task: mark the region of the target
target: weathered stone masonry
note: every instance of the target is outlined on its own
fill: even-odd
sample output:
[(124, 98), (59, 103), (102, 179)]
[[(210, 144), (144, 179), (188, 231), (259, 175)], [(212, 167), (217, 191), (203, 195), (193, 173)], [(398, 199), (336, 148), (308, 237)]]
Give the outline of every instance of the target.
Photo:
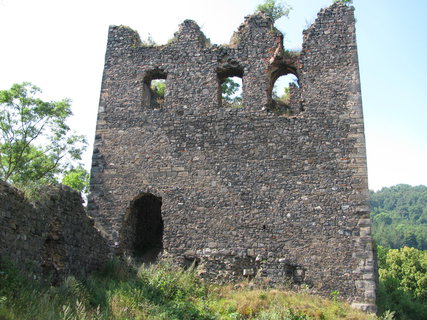
[(17, 189), (0, 180), (0, 259), (12, 260), (22, 269), (37, 275), (42, 275), (51, 279), (56, 284), (68, 275), (83, 276), (88, 272), (98, 269), (109, 259), (110, 251), (106, 241), (94, 227), (94, 221), (87, 216), (82, 203), (82, 199), (79, 193), (65, 186), (45, 187), (38, 202), (32, 203)]
[[(370, 228), (364, 131), (353, 8), (335, 4), (320, 12), (314, 24), (304, 32), (303, 48), (299, 56), (285, 53), (282, 36), (274, 27), (271, 20), (262, 14), (247, 17), (228, 46), (210, 45), (195, 22), (187, 20), (180, 27), (171, 43), (163, 46), (143, 47), (137, 33), (126, 27), (110, 27), (100, 101), (92, 166), (89, 211), (112, 245), (126, 252), (153, 252), (154, 257), (160, 250), (181, 264), (198, 263), (205, 278), (220, 281), (242, 278), (267, 279), (272, 283), (307, 284), (314, 291), (326, 295), (336, 289), (357, 307), (371, 310), (375, 308), (375, 273)], [(292, 116), (272, 112), (271, 89), (278, 76), (292, 72), (299, 78), (299, 88), (292, 88), (291, 106)], [(243, 78), (243, 108), (230, 108), (221, 105), (220, 82), (229, 75)], [(164, 104), (154, 103), (149, 84), (152, 79), (166, 79), (166, 94)]]

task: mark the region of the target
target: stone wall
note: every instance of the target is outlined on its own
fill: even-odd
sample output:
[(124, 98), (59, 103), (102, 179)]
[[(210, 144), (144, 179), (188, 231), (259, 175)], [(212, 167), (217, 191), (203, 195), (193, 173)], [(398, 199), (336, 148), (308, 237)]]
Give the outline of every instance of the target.
[[(204, 276), (215, 281), (234, 280), (246, 277), (268, 281), (273, 284), (288, 283), (307, 285), (315, 292), (325, 295), (337, 290), (356, 306), (370, 310), (375, 308), (375, 271), (370, 230), (365, 145), (353, 8), (335, 4), (320, 12), (314, 24), (305, 32), (302, 52), (298, 55), (287, 53), (283, 47), (283, 37), (267, 16), (260, 14), (247, 17), (227, 46), (210, 45), (195, 22), (187, 20), (180, 27), (173, 40), (165, 46), (142, 47), (138, 34), (127, 27), (110, 27), (105, 62), (92, 165), (89, 211), (111, 244), (127, 252), (135, 252), (145, 246), (136, 240), (137, 226), (144, 222), (145, 209), (139, 209), (134, 205), (142, 194), (161, 198), (161, 217), (154, 224), (162, 227), (160, 240), (164, 254), (183, 264), (198, 263)], [(280, 75), (294, 73), (299, 78), (299, 87), (291, 88), (291, 115), (273, 112), (271, 93), (274, 82)], [(241, 108), (222, 106), (220, 84), (228, 76), (240, 76), (243, 81), (243, 104)], [(163, 104), (154, 103), (149, 86), (152, 79), (166, 79), (166, 94)]]
[(94, 221), (86, 215), (80, 194), (65, 186), (47, 187), (42, 193), (41, 199), (34, 203), (29, 202), (20, 191), (4, 182), (0, 181), (0, 259), (12, 260), (25, 270), (31, 271), (36, 274), (51, 278), (54, 284), (70, 274), (79, 276), (98, 268), (108, 260), (109, 248), (106, 241), (94, 227)]

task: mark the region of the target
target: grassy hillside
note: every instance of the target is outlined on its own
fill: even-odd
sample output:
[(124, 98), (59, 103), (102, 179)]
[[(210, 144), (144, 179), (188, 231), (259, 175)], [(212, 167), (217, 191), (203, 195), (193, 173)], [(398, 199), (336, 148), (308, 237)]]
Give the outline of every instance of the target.
[(251, 289), (248, 284), (242, 283), (238, 285), (208, 285), (200, 281), (193, 270), (185, 271), (172, 266), (167, 263), (161, 263), (148, 268), (142, 267), (138, 270), (128, 267), (126, 264), (114, 261), (106, 269), (83, 280), (79, 280), (69, 276), (60, 287), (52, 287), (45, 283), (28, 278), (18, 273), (14, 267), (3, 263), (0, 270), (0, 320), (23, 319), (60, 320), (117, 319), (168, 319), (263, 319), (267, 320), (283, 319), (296, 320), (319, 319), (377, 319), (374, 317), (352, 309), (346, 304), (339, 301), (339, 294), (335, 292), (331, 300), (322, 299), (304, 292), (292, 293), (284, 289)]

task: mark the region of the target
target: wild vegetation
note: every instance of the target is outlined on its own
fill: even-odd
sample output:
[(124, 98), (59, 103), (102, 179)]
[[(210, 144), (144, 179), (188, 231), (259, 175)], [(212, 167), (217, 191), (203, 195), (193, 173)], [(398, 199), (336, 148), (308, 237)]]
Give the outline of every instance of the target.
[[(307, 292), (291, 293), (285, 288), (277, 289), (251, 289), (248, 284), (218, 286), (206, 284), (200, 280), (194, 270), (184, 271), (167, 263), (163, 263), (146, 268), (142, 267), (138, 270), (122, 262), (114, 260), (103, 271), (80, 280), (69, 276), (59, 287), (52, 287), (46, 282), (30, 279), (18, 272), (13, 266), (3, 263), (0, 267), (0, 319), (376, 319), (374, 317), (349, 309), (348, 305), (339, 302), (339, 292), (331, 292), (331, 300), (326, 300), (311, 296)], [(426, 310), (427, 284), (427, 252), (411, 248), (390, 249), (377, 246), (380, 280), (377, 300), (379, 312), (383, 319), (420, 319), (427, 318)], [(393, 192), (393, 197), (387, 197), (386, 203), (400, 203), (399, 207), (404, 208), (405, 193)], [(406, 186), (397, 190), (416, 189), (425, 189)]]
[(239, 108), (237, 107), (242, 107), (243, 100), (241, 94), (241, 85), (236, 81), (236, 77), (228, 77), (222, 82), (221, 86), (222, 100), (222, 104), (225, 106)]
[[(163, 263), (149, 268), (132, 269), (128, 265), (114, 261), (103, 271), (82, 280), (69, 277), (58, 287), (51, 287), (48, 282), (31, 280), (3, 261), (0, 267), (0, 319), (368, 319), (370, 316), (353, 311), (346, 305), (338, 301), (337, 292), (331, 296), (332, 301), (310, 296), (305, 292), (291, 293), (283, 289), (250, 289), (244, 285), (238, 287), (207, 285), (199, 280), (194, 271), (184, 271)], [(27, 190), (44, 184), (62, 182), (80, 191), (87, 190), (88, 174), (79, 161), (85, 146), (84, 138), (71, 134), (66, 122), (71, 113), (69, 100), (46, 102), (39, 98), (40, 89), (28, 83), (14, 85), (8, 90), (0, 91), (0, 177), (20, 187), (24, 186)], [(379, 313), (388, 319), (417, 319), (426, 318), (427, 289), (427, 254), (425, 250), (427, 246), (427, 186), (398, 185), (371, 193), (371, 202), (374, 240), (378, 243), (379, 281), (378, 302)], [(232, 102), (239, 86), (230, 81), (223, 86), (224, 98)], [(164, 83), (160, 81), (153, 86), (159, 96), (164, 97)]]
[(338, 3), (346, 5), (351, 5), (353, 2), (353, 0), (333, 0), (334, 3)]
[(399, 249), (389, 249), (379, 246), (377, 252), (379, 268), (379, 286), (377, 296), (378, 313), (390, 312), (395, 315), (395, 319), (411, 319), (415, 320), (422, 319), (427, 319), (427, 251), (423, 251), (412, 248), (406, 247)]
[(373, 228), (373, 237), (377, 244), (377, 252), (379, 272), (378, 306), (380, 314), (388, 310), (395, 313), (395, 319), (427, 319), (427, 251), (425, 251), (427, 247), (427, 186), (413, 186), (402, 184), (395, 186), (384, 188), (376, 192), (370, 191), (371, 213)]
[(64, 183), (68, 183), (81, 192), (86, 187), (87, 173), (83, 168), (81, 162), (81, 156), (86, 147), (86, 138), (80, 135), (73, 134), (66, 122), (71, 115), (71, 103), (69, 99), (65, 99), (58, 101), (45, 101), (40, 98), (41, 89), (30, 83), (26, 82), (19, 84), (14, 84), (9, 90), (0, 90), (0, 179), (11, 183), (27, 191), (32, 191), (42, 185), (60, 182), (65, 177)]
[(157, 79), (159, 80), (155, 80), (151, 81), (151, 85), (150, 88), (152, 95), (155, 99), (155, 103), (158, 107), (164, 104), (165, 95), (166, 89), (166, 81), (163, 79)]
[(6, 320), (19, 319), (67, 320), (76, 319), (163, 319), (171, 320), (200, 319), (264, 319), (269, 320), (280, 319), (297, 320), (320, 319), (375, 319), (375, 317), (353, 309), (347, 304), (339, 301), (339, 297), (329, 300), (310, 295), (305, 292), (293, 293), (285, 289), (251, 289), (244, 283), (237, 286), (229, 285), (208, 285), (200, 280), (194, 269), (182, 270), (166, 262), (137, 269), (115, 259), (103, 270), (85, 279), (80, 280), (70, 276), (59, 286), (53, 287), (42, 281), (35, 281), (19, 273), (12, 265), (3, 263), (1, 267), (0, 280), (0, 319)]
[[(331, 300), (311, 296), (305, 291), (291, 293), (286, 287), (271, 289), (253, 289), (246, 283), (235, 285), (209, 285), (201, 281), (194, 269), (182, 270), (166, 262), (139, 268), (123, 261), (114, 260), (102, 270), (83, 279), (68, 277), (58, 286), (50, 286), (49, 281), (32, 278), (19, 272), (15, 266), (3, 260), (0, 264), (0, 320), (25, 319), (258, 319), (299, 319), (375, 319), (375, 317), (354, 310), (339, 300), (339, 292), (331, 292)], [(65, 121), (71, 116), (71, 102), (67, 99), (59, 101), (44, 101), (39, 97), (40, 89), (30, 83), (14, 84), (10, 89), (0, 91), (0, 178), (26, 189), (44, 184), (61, 182), (81, 191), (87, 190), (88, 174), (79, 161), (86, 144), (84, 137), (72, 134)], [(379, 272), (378, 309), (384, 319), (427, 319), (427, 186), (398, 185), (371, 193), (373, 236), (378, 245), (377, 249)], [(276, 20), (289, 14), (290, 7), (268, 0), (256, 9), (266, 13)], [(233, 95), (238, 91), (238, 86), (230, 82), (225, 82), (222, 87), (223, 99), (229, 103), (238, 102)], [(160, 99), (164, 98), (165, 82), (153, 82), (153, 88)], [(350, 0), (333, 0), (345, 4), (352, 4)], [(150, 37), (146, 45), (155, 45)], [(281, 98), (286, 101), (286, 92)]]
[[(253, 288), (247, 283), (220, 286), (206, 284), (198, 278), (196, 271), (192, 269), (185, 271), (165, 262), (147, 267), (136, 268), (134, 264), (114, 260), (103, 270), (84, 279), (69, 277), (60, 285), (55, 287), (50, 286), (48, 281), (36, 280), (18, 272), (15, 267), (2, 261), (0, 265), (0, 319), (376, 319), (375, 317), (353, 310), (339, 300), (339, 292), (331, 292), (331, 300), (309, 295), (305, 290), (291, 293), (286, 287), (270, 289)], [(377, 303), (381, 319), (427, 319), (427, 252), (413, 248), (405, 247), (394, 250), (377, 245), (377, 252), (379, 268), (379, 285)], [(393, 192), (393, 201), (388, 202), (399, 203), (402, 209), (406, 193)], [(423, 187), (405, 187), (401, 190), (414, 189), (424, 191)]]
[(417, 186), (413, 187), (409, 185), (401, 184), (395, 186), (384, 188), (376, 192), (370, 191), (371, 214), (373, 226), (373, 235), (374, 239), (378, 244), (387, 248), (398, 249), (406, 246), (416, 248), (420, 250), (427, 250), (427, 186)]
[(265, 0), (263, 3), (257, 6), (256, 12), (262, 12), (268, 15), (272, 18), (273, 22), (281, 18), (282, 17), (288, 17), (289, 13), (292, 8), (285, 2), (281, 1), (269, 0)]

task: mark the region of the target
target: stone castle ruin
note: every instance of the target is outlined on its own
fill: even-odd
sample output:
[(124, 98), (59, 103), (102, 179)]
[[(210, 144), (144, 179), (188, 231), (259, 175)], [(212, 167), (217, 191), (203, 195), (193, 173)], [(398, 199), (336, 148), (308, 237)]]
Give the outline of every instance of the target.
[[(28, 276), (36, 278), (42, 276), (57, 284), (69, 275), (83, 276), (87, 273), (96, 269), (105, 264), (110, 257), (110, 250), (107, 242), (95, 228), (93, 219), (88, 217), (82, 204), (82, 198), (78, 192), (62, 185), (45, 187), (40, 198), (34, 202), (30, 202), (26, 196), (19, 190), (0, 180), (0, 262), (14, 261), (17, 267), (24, 270)], [(0, 263), (0, 275), (2, 277), (1, 267)]]
[[(227, 281), (245, 278), (267, 280), (274, 285), (289, 282), (295, 285), (303, 284), (326, 296), (335, 289), (360, 308), (372, 309), (375, 302), (375, 272), (370, 227), (364, 131), (353, 8), (336, 4), (320, 12), (314, 24), (305, 32), (301, 54), (288, 53), (283, 47), (283, 37), (270, 18), (262, 14), (249, 16), (233, 36), (229, 45), (211, 45), (194, 21), (185, 20), (169, 44), (161, 46), (144, 46), (136, 32), (127, 27), (111, 26), (109, 32), (93, 156), (89, 212), (110, 242), (119, 252), (137, 255), (151, 262), (161, 253), (184, 265), (199, 264), (201, 276), (216, 281)], [(300, 86), (293, 86), (287, 112), (277, 112), (271, 89), (278, 76), (294, 73)], [(222, 105), (220, 84), (228, 77), (241, 77), (243, 85), (243, 102), (239, 108)], [(165, 99), (160, 102), (150, 84), (164, 78), (166, 85)]]
[[(274, 285), (303, 286), (325, 296), (336, 290), (356, 307), (370, 311), (375, 311), (376, 272), (370, 228), (365, 143), (353, 8), (336, 4), (320, 12), (312, 26), (305, 31), (302, 49), (298, 55), (284, 50), (282, 34), (274, 28), (272, 20), (263, 14), (249, 16), (234, 35), (229, 45), (211, 45), (194, 21), (185, 20), (169, 44), (161, 46), (144, 46), (136, 32), (124, 26), (110, 26), (93, 155), (88, 213), (94, 221), (86, 216), (77, 195), (65, 187), (50, 192), (36, 205), (28, 203), (19, 192), (6, 184), (0, 183), (0, 256), (11, 256), (14, 260), (34, 262), (43, 273), (55, 272), (58, 276), (98, 268), (112, 253), (133, 255), (144, 261), (154, 261), (163, 255), (184, 266), (197, 265), (200, 276), (213, 281), (236, 281), (244, 278)], [(272, 97), (272, 88), (278, 77), (291, 73), (298, 78), (298, 86), (291, 86), (289, 103), (282, 109)], [(241, 77), (243, 101), (239, 107), (222, 104), (221, 85), (227, 77)], [(150, 88), (153, 80), (165, 79), (166, 89), (163, 100)]]

